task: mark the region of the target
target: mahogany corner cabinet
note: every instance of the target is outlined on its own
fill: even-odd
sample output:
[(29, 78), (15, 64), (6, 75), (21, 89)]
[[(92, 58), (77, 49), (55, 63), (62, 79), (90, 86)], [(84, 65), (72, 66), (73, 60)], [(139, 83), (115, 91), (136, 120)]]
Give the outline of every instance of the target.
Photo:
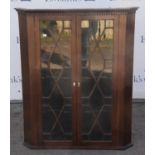
[(132, 103), (132, 83), (133, 61), (134, 34), (135, 16), (136, 8), (99, 9), (73, 10), (61, 10), (25, 9), (17, 8), (19, 19), (21, 53), (23, 94), (24, 122), (24, 143), (31, 148), (63, 148), (96, 149), (125, 149), (132, 145), (131, 140), (131, 125)]

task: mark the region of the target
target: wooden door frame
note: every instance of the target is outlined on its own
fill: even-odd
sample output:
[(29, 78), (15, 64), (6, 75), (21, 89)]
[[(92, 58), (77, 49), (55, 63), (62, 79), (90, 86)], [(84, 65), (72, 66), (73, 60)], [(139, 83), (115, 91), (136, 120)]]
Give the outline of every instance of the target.
[[(43, 140), (42, 136), (42, 120), (41, 99), (40, 102), (40, 108), (39, 106), (40, 111), (39, 122), (38, 122), (40, 127), (38, 136), (40, 137), (39, 142), (41, 146), (43, 145), (47, 147), (50, 145), (54, 147), (60, 146), (67, 147), (82, 147), (80, 148), (87, 147), (94, 147), (92, 148), (107, 147), (114, 146), (118, 143), (117, 140), (118, 130), (115, 128), (118, 128), (118, 116), (117, 118), (118, 113), (116, 109), (118, 109), (118, 105), (116, 101), (117, 99), (117, 91), (114, 86), (118, 84), (116, 82), (117, 76), (117, 72), (118, 63), (117, 65), (118, 47), (118, 17), (114, 15), (110, 16), (104, 15), (96, 16), (95, 12), (94, 11), (94, 15), (82, 16), (78, 14), (66, 15), (68, 16), (58, 14), (52, 15), (54, 14), (50, 14), (47, 16), (45, 15), (35, 16), (35, 27), (36, 40), (38, 40), (39, 41), (36, 45), (36, 51), (38, 50), (40, 51), (40, 39), (38, 39), (39, 35), (39, 28), (39, 20), (44, 19), (49, 20), (53, 19), (54, 20), (71, 20), (72, 22), (72, 41), (71, 46), (72, 60), (72, 64), (74, 68), (73, 70), (72, 68), (72, 82), (74, 81), (77, 83), (79, 80), (81, 83), (81, 67), (80, 69), (81, 61), (81, 44), (80, 40), (81, 36), (81, 30), (80, 32), (81, 26), (81, 20), (86, 19), (113, 19), (114, 21), (114, 42), (113, 49), (115, 49), (115, 52), (113, 52), (113, 67), (112, 80), (113, 93), (112, 100), (113, 98), (112, 112), (112, 140), (111, 142), (105, 141), (93, 141), (87, 142), (89, 141), (82, 142), (81, 137), (81, 121), (83, 120), (80, 120), (81, 109), (80, 92), (80, 88), (72, 86), (73, 101), (72, 105), (73, 111), (72, 110), (73, 134), (73, 142), (65, 140), (55, 141), (57, 140)], [(40, 52), (37, 53), (39, 53), (39, 59), (40, 57)], [(41, 84), (41, 77), (40, 79), (39, 78)]]
[(117, 97), (117, 91), (115, 85), (117, 85), (117, 70), (118, 64), (117, 60), (118, 52), (118, 16), (113, 15), (109, 16), (105, 15), (99, 15), (99, 16), (94, 13), (94, 15), (87, 15), (83, 16), (77, 15), (77, 43), (78, 57), (77, 55), (78, 62), (77, 66), (79, 75), (78, 78), (78, 80), (81, 84), (81, 20), (102, 20), (109, 19), (114, 20), (114, 24), (113, 28), (114, 33), (113, 48), (113, 53), (112, 62), (113, 60), (112, 67), (112, 95), (112, 114), (111, 112), (112, 118), (112, 123), (111, 121), (112, 127), (112, 141), (108, 142), (109, 141), (93, 141), (87, 142), (82, 141), (81, 136), (81, 122), (80, 117), (82, 112), (81, 111), (81, 103), (82, 105), (80, 98), (81, 88), (78, 88), (78, 102), (77, 107), (78, 111), (77, 116), (78, 114), (78, 144), (82, 146), (84, 145), (92, 147), (92, 146), (96, 147), (101, 146), (112, 146), (116, 145), (116, 135), (118, 134), (118, 130), (116, 130), (117, 120), (117, 111), (116, 111), (118, 104), (116, 101)]
[(57, 14), (48, 14), (48, 16), (43, 14), (39, 15), (38, 17), (38, 15), (34, 17), (35, 19), (35, 35), (36, 33), (35, 39), (37, 43), (36, 46), (36, 51), (37, 55), (38, 65), (41, 66), (41, 65), (40, 58), (41, 57), (40, 52), (41, 47), (40, 49), (41, 44), (40, 39), (40, 30), (39, 26), (40, 20), (70, 20), (71, 22), (71, 44), (70, 42), (71, 48), (71, 76), (72, 98), (72, 127), (73, 139), (71, 140), (44, 140), (42, 136), (42, 112), (41, 89), (41, 67), (40, 68), (38, 71), (40, 76), (38, 76), (38, 80), (40, 81), (40, 89), (38, 90), (40, 95), (40, 96), (37, 97), (40, 98), (40, 103), (38, 104), (39, 110), (39, 127), (41, 127), (37, 130), (39, 130), (39, 137), (40, 137), (38, 141), (40, 146), (46, 146), (50, 145), (54, 147), (57, 146), (61, 146), (68, 147), (76, 145), (76, 135), (77, 123), (73, 120), (77, 120), (76, 115), (76, 106), (77, 90), (75, 86), (74, 88), (72, 84), (74, 80), (75, 82), (76, 80), (76, 59), (75, 42), (76, 44), (75, 37), (76, 33), (75, 28), (75, 20), (73, 15), (67, 15), (61, 14), (63, 15)]

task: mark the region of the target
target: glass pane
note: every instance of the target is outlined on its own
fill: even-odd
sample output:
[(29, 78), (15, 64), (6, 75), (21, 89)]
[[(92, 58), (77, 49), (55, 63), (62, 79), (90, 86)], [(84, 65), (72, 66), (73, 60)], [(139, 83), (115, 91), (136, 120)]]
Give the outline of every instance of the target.
[(40, 28), (41, 50), (41, 68), (42, 90), (42, 107), (43, 115), (42, 113), (43, 134), (43, 138), (47, 140), (72, 140), (72, 111), (71, 102), (72, 98), (71, 89), (71, 22), (67, 21), (57, 20), (59, 21), (51, 20), (40, 20)]
[(82, 134), (82, 140), (87, 140), (91, 141), (95, 140), (104, 141), (112, 141), (112, 123), (111, 125), (112, 117), (112, 64), (113, 42), (113, 20), (82, 20), (81, 23), (81, 62), (81, 68), (82, 78), (81, 85), (82, 115), (81, 113), (82, 126), (81, 130)]

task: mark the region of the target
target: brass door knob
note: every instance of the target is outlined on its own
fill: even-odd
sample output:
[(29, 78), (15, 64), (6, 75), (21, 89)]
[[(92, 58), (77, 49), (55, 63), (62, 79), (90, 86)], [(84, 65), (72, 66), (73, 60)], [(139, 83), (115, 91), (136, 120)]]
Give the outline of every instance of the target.
[(77, 82), (77, 86), (80, 87), (80, 82)]
[(76, 86), (76, 82), (73, 82), (73, 86), (75, 87)]

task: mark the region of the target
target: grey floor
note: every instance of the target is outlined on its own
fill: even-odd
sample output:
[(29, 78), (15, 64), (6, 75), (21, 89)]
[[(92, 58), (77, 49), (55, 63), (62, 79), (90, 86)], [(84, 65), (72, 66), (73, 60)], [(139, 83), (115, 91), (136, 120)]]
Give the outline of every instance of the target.
[(144, 155), (145, 153), (145, 104), (143, 103), (137, 103), (133, 104), (133, 132), (132, 130), (133, 136), (133, 147), (129, 148), (130, 149), (120, 151), (114, 150), (33, 150), (28, 148), (23, 145), (23, 125), (22, 108), (22, 104), (11, 104), (11, 110), (10, 108), (11, 115), (10, 113), (11, 128), (10, 133), (11, 131), (11, 145), (10, 152), (11, 150), (11, 155)]

